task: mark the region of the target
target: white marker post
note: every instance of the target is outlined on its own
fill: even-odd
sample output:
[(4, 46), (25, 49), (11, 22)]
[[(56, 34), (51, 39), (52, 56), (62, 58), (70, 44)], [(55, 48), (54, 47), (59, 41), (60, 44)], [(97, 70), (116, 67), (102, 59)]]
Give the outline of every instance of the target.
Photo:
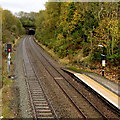
[(6, 45), (6, 50), (8, 54), (7, 63), (7, 67), (8, 77), (10, 74), (10, 61), (11, 57), (10, 54), (12, 51), (12, 44), (8, 43)]
[(7, 69), (9, 75), (10, 72), (10, 58), (11, 60), (10, 51), (8, 54), (7, 65)]
[(104, 76), (105, 70), (104, 71), (105, 65), (105, 60), (102, 60), (102, 76)]
[(105, 59), (105, 53), (104, 55), (105, 50), (105, 46), (101, 45), (97, 45), (102, 48), (102, 52), (101, 57), (102, 55), (102, 76), (104, 76), (105, 70), (104, 70), (106, 62)]
[(105, 60), (102, 60), (102, 66), (105, 67)]

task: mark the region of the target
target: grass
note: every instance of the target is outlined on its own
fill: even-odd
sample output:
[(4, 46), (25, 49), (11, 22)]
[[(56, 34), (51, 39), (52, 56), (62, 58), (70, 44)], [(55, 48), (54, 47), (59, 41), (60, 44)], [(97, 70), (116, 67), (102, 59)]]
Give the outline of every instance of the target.
[(3, 106), (2, 108), (3, 114), (2, 112), (3, 116), (2, 114), (3, 118), (13, 118), (14, 117), (14, 113), (13, 115), (11, 108), (10, 107), (10, 101), (12, 101), (11, 88), (10, 89), (11, 83), (7, 84), (3, 89), (2, 94), (3, 98), (2, 96), (3, 100), (2, 102)]
[[(48, 48), (40, 43), (38, 42), (37, 42), (46, 52), (47, 50), (47, 54), (48, 52), (50, 56), (51, 56), (60, 63), (64, 65), (68, 65), (66, 66), (70, 65), (70, 59), (69, 61), (68, 57), (64, 57), (63, 59), (60, 59), (57, 54), (55, 54), (53, 50)], [(68, 69), (72, 70), (76, 72), (87, 72), (92, 73), (92, 72), (82, 69), (72, 66), (67, 67), (65, 68)]]
[[(13, 118), (14, 114), (13, 116), (12, 111), (10, 107), (10, 103), (12, 99), (12, 94), (11, 96), (12, 91), (10, 87), (11, 87), (12, 83), (12, 81), (13, 80), (9, 79), (8, 80), (7, 73), (5, 70), (7, 69), (4, 69), (2, 76), (3, 85), (2, 96), (2, 100), (3, 98), (2, 103), (3, 105), (2, 110), (2, 114), (3, 118)], [(6, 67), (5, 59), (3, 59), (3, 63)]]
[[(5, 57), (2, 57), (2, 61), (4, 62), (2, 62), (4, 67), (1, 69), (3, 70), (2, 75), (3, 86), (2, 95), (2, 100), (3, 98), (2, 103), (3, 105), (2, 110), (2, 114), (3, 118), (14, 118), (15, 116), (15, 108), (12, 107), (14, 103), (14, 99), (12, 87), (13, 83), (13, 80), (9, 79), (8, 76), (7, 70), (6, 68), (7, 64), (6, 61), (7, 57), (3, 56)], [(15, 61), (14, 60), (14, 50), (11, 54), (11, 62)], [(12, 64), (11, 67), (11, 73), (12, 75), (13, 66)], [(17, 42), (15, 43), (18, 43), (18, 39)], [(15, 45), (12, 46), (15, 47)]]
[(3, 106), (2, 109), (3, 113), (2, 114), (4, 115), (1, 115), (5, 118), (13, 118), (14, 116), (10, 107), (10, 103), (12, 99), (11, 91), (12, 91), (10, 87), (12, 84), (12, 80), (11, 80), (7, 78), (7, 74), (4, 73), (3, 77), (2, 75), (3, 84), (2, 97), (3, 101), (2, 102)]
[[(76, 61), (81, 59), (82, 61), (86, 59), (86, 61), (87, 62), (88, 62), (87, 60), (89, 60), (86, 56), (86, 58), (84, 57), (83, 59), (82, 55), (83, 57), (82, 53), (75, 57), (75, 55), (73, 58), (69, 58), (69, 56), (67, 56), (61, 59), (62, 58), (59, 58), (57, 54), (55, 54), (53, 49), (50, 49), (43, 45), (38, 42), (37, 43), (46, 51), (57, 61), (61, 64), (68, 67), (65, 68), (68, 69), (78, 72), (87, 73), (85, 72), (90, 73), (94, 73), (100, 75), (101, 75), (101, 69), (99, 64), (98, 62), (98, 66), (97, 64), (98, 68), (94, 66), (96, 66), (96, 63), (92, 64), (92, 67), (90, 64), (89, 67), (86, 67), (87, 63), (86, 65), (84, 64), (81, 65), (80, 62), (78, 65), (77, 61), (75, 64), (75, 60)], [(116, 78), (118, 77), (115, 78), (111, 76), (113, 76), (110, 71), (112, 69), (108, 70), (110, 72), (106, 72), (106, 78), (107, 78), (118, 84), (119, 84), (120, 77)], [(114, 72), (115, 75), (115, 72), (114, 71), (111, 72), (113, 73)]]
[(3, 75), (2, 77), (3, 83), (4, 86), (9, 85), (12, 83), (12, 80), (7, 78), (7, 77)]
[(77, 68), (73, 66), (70, 66), (65, 68), (79, 73), (83, 72), (84, 74), (84, 72), (91, 73), (93, 72), (89, 71), (83, 69)]

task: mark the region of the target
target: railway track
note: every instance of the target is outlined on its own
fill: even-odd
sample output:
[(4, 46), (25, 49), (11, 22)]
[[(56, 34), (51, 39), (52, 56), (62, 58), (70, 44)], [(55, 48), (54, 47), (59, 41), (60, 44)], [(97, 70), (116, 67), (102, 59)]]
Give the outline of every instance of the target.
[(25, 44), (25, 40), (24, 38), (23, 45), (23, 50), (24, 66), (26, 79), (26, 83), (29, 95), (30, 104), (32, 109), (32, 114), (34, 119), (38, 119), (38, 118), (42, 119), (46, 118), (44, 119), (52, 119), (50, 118), (58, 119), (58, 117), (56, 113), (55, 112), (55, 111), (50, 102), (42, 87), (38, 77), (35, 71), (35, 69), (31, 62), (27, 53)]
[[(32, 39), (32, 37), (28, 37), (27, 40), (24, 40), (23, 45), (24, 66), (26, 75), (26, 82), (29, 93), (30, 102), (32, 109), (34, 119), (35, 118), (54, 118), (59, 119), (59, 118), (56, 113), (56, 111), (52, 105), (47, 94), (43, 91), (45, 91), (42, 83), (42, 79), (46, 76), (43, 75), (41, 78), (39, 75), (40, 72), (38, 72), (40, 68), (44, 68), (44, 71), (40, 70), (40, 71), (44, 73), (46, 71), (52, 78), (62, 91), (63, 93), (74, 107), (80, 115), (80, 118), (84, 118), (85, 119), (90, 118), (94, 118), (109, 119), (107, 114), (106, 114), (94, 104), (91, 101), (88, 97), (81, 92), (80, 87), (77, 86), (71, 77), (61, 70), (57, 64), (53, 62), (52, 61), (45, 53)], [(81, 86), (83, 89), (87, 89), (82, 87), (83, 86), (81, 83)], [(26, 47), (25, 45), (25, 41), (27, 45)], [(88, 91), (86, 90), (86, 92), (89, 92), (89, 89)]]
[[(107, 119), (107, 117), (100, 111), (95, 107), (97, 106), (95, 106), (81, 93), (67, 80), (61, 72), (59, 72), (59, 70), (52, 65), (50, 61), (48, 61), (46, 57), (41, 53), (38, 53), (42, 55), (37, 57), (40, 57), (39, 61), (40, 59), (41, 63), (53, 78), (58, 86), (62, 89), (63, 92), (68, 98), (75, 107), (77, 110), (82, 116), (82, 117), (86, 119), (86, 118), (90, 118), (90, 117), (89, 113), (85, 113), (88, 111), (84, 112), (85, 107), (84, 109), (84, 107), (82, 109), (81, 106), (82, 106), (88, 107), (89, 111), (91, 109), (94, 113), (95, 115), (96, 113), (96, 117), (105, 118)], [(67, 88), (66, 89), (63, 83), (62, 85), (62, 82), (60, 84), (60, 80), (61, 81), (66, 81), (66, 84), (70, 86), (72, 90), (73, 92), (74, 90), (74, 94), (70, 94), (70, 93)], [(80, 101), (74, 97), (71, 96), (75, 96), (75, 94), (80, 97), (81, 97), (82, 101), (83, 101), (85, 102), (81, 104), (77, 101)], [(35, 52), (36, 50), (36, 55), (38, 50), (36, 49), (35, 48), (34, 43), (31, 43), (32, 50), (33, 48)], [(35, 56), (32, 54), (35, 54), (31, 52), (32, 55)], [(30, 52), (30, 49), (29, 50)]]
[[(59, 87), (60, 87), (63, 92), (71, 102), (74, 107), (76, 108), (80, 115), (83, 119), (86, 119), (87, 117), (81, 110), (70, 97), (62, 87), (56, 82)], [(58, 80), (62, 79), (60, 77), (56, 77), (54, 78), (52, 74), (50, 74), (50, 72), (45, 68), (49, 74), (52, 76), (55, 81)], [(30, 55), (31, 54), (33, 57), (33, 54), (29, 48)], [(43, 65), (42, 62), (41, 64)], [(45, 67), (45, 66), (44, 65), (44, 67)]]
[[(94, 106), (95, 109), (100, 113), (103, 118), (108, 119), (108, 118), (119, 119), (120, 115), (118, 110), (118, 113), (117, 110), (115, 108), (111, 107), (111, 104), (110, 104), (104, 100), (103, 99), (101, 96), (95, 94), (98, 94), (92, 90), (92, 89), (87, 86), (82, 82), (81, 83), (78, 79), (77, 82), (77, 84), (78, 82), (80, 86), (78, 87), (79, 86), (75, 85), (75, 81), (73, 80), (71, 80), (70, 76), (65, 74), (66, 73), (62, 71), (64, 70), (60, 70), (56, 65), (56, 68), (54, 62), (53, 64), (51, 60), (47, 60), (49, 59), (48, 56), (47, 56), (41, 52), (42, 53), (38, 53), (40, 54), (44, 57), (47, 62), (52, 66), (54, 70), (58, 72), (58, 74), (60, 74), (68, 83), (69, 84), (80, 94), (93, 106)], [(86, 93), (90, 94), (96, 99), (98, 99), (99, 102), (97, 103), (101, 103), (102, 102), (103, 107), (98, 107), (98, 104), (97, 107), (94, 103), (93, 105), (94, 102), (91, 102), (90, 97), (89, 99), (88, 94), (86, 98), (86, 94), (84, 96), (83, 92), (80, 91), (83, 89), (85, 89)], [(30, 42), (32, 42), (31, 45), (35, 45), (33, 41)], [(104, 111), (108, 111), (108, 114), (107, 112), (105, 113)], [(110, 113), (112, 117), (109, 117)], [(38, 46), (38, 48), (36, 47), (38, 50), (39, 48)], [(48, 69), (49, 71), (49, 68), (45, 68)], [(75, 76), (74, 79), (76, 80)], [(50, 74), (52, 74), (51, 72)]]

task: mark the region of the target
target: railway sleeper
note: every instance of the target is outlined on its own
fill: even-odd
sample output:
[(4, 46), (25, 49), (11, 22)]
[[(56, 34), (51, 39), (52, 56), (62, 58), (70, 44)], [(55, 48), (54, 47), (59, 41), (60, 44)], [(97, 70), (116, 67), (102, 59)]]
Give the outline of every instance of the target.
[(35, 106), (36, 109), (49, 109), (49, 107), (47, 106)]
[(35, 111), (42, 113), (51, 113), (51, 110), (49, 109), (38, 109)]
[(47, 113), (48, 112), (40, 113), (42, 112), (38, 113), (37, 112), (37, 116), (47, 116), (45, 117), (49, 116), (53, 116), (53, 114), (51, 112)]
[(33, 98), (34, 101), (46, 101), (46, 99), (42, 98), (38, 98), (38, 99)]
[(41, 93), (40, 94), (42, 93), (43, 95), (43, 91), (39, 90), (41, 91), (31, 91), (32, 95), (33, 94)]
[(40, 101), (36, 100), (34, 101), (35, 105), (37, 102), (38, 104), (41, 103), (45, 104), (46, 103), (47, 105), (47, 101)]
[(47, 120), (51, 119), (55, 119), (54, 118), (53, 116), (46, 116), (48, 117), (44, 116), (38, 116), (38, 118), (43, 119), (49, 119)]
[(48, 106), (48, 104), (46, 103), (35, 103), (35, 106)]

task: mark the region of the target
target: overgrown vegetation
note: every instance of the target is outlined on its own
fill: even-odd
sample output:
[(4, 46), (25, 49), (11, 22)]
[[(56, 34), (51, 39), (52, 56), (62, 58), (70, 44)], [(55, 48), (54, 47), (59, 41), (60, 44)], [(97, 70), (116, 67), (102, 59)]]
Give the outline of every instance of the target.
[(93, 3), (85, 3), (67, 2), (63, 3), (55, 2), (50, 2), (46, 3), (46, 10), (40, 11), (36, 19), (36, 37), (39, 41), (40, 42), (50, 48), (54, 49), (54, 52), (58, 54), (60, 58), (63, 58), (67, 56), (73, 56), (69, 58), (74, 58), (75, 56), (79, 56), (79, 52), (81, 55), (77, 61), (77, 62), (81, 62), (81, 61), (89, 63), (93, 63), (95, 61), (100, 61), (101, 60), (102, 48), (98, 47), (99, 44), (102, 44), (104, 47), (104, 53), (106, 56), (107, 62), (115, 66), (120, 65), (120, 56), (118, 28), (118, 3), (106, 3), (108, 2), (100, 3), (99, 2)]
[(33, 12), (28, 13), (26, 12), (21, 11), (17, 13), (16, 14), (16, 15), (19, 19), (24, 27), (28, 26), (28, 27), (32, 26), (35, 27), (35, 18), (37, 13)]
[[(13, 118), (17, 116), (17, 108), (18, 110), (17, 105), (15, 99), (14, 99), (16, 96), (14, 92), (14, 89), (13, 82), (9, 77), (8, 79), (7, 67), (6, 69), (7, 65), (7, 61), (6, 63), (7, 57), (7, 53), (5, 53), (4, 48), (3, 50), (2, 57), (2, 84), (3, 82), (2, 86), (3, 90), (2, 88), (2, 100), (3, 98), (2, 103), (3, 104), (2, 111), (2, 116), (5, 118)], [(11, 55), (12, 56), (11, 63), (13, 62), (14, 52), (14, 48), (17, 42), (19, 37), (23, 34), (24, 34), (24, 29), (22, 24), (19, 19), (15, 16), (9, 11), (7, 10), (2, 10), (1, 8), (2, 16), (2, 44), (3, 42), (2, 47), (3, 49), (4, 47), (4, 44), (9, 42), (12, 43), (13, 49)], [(11, 64), (10, 74), (8, 75), (11, 75), (13, 71), (13, 64)]]
[(6, 10), (2, 10), (2, 39), (3, 43), (10, 42), (14, 44), (15, 43), (15, 39), (17, 38), (24, 33), (24, 29), (22, 25), (22, 24), (18, 18), (13, 15), (10, 11)]
[[(16, 98), (17, 100), (19, 99), (17, 95), (18, 93), (15, 91), (16, 89), (14, 81), (7, 76), (12, 75), (13, 75), (13, 71), (14, 67), (12, 63), (13, 63), (14, 59), (14, 57), (15, 51), (12, 51), (11, 56), (11, 63), (10, 68), (10, 72), (8, 75), (7, 68), (7, 53), (3, 52), (2, 57), (2, 107), (3, 105), (2, 110), (2, 114), (3, 118), (14, 118), (18, 116), (18, 103), (16, 102)], [(15, 47), (15, 44), (12, 45)]]

